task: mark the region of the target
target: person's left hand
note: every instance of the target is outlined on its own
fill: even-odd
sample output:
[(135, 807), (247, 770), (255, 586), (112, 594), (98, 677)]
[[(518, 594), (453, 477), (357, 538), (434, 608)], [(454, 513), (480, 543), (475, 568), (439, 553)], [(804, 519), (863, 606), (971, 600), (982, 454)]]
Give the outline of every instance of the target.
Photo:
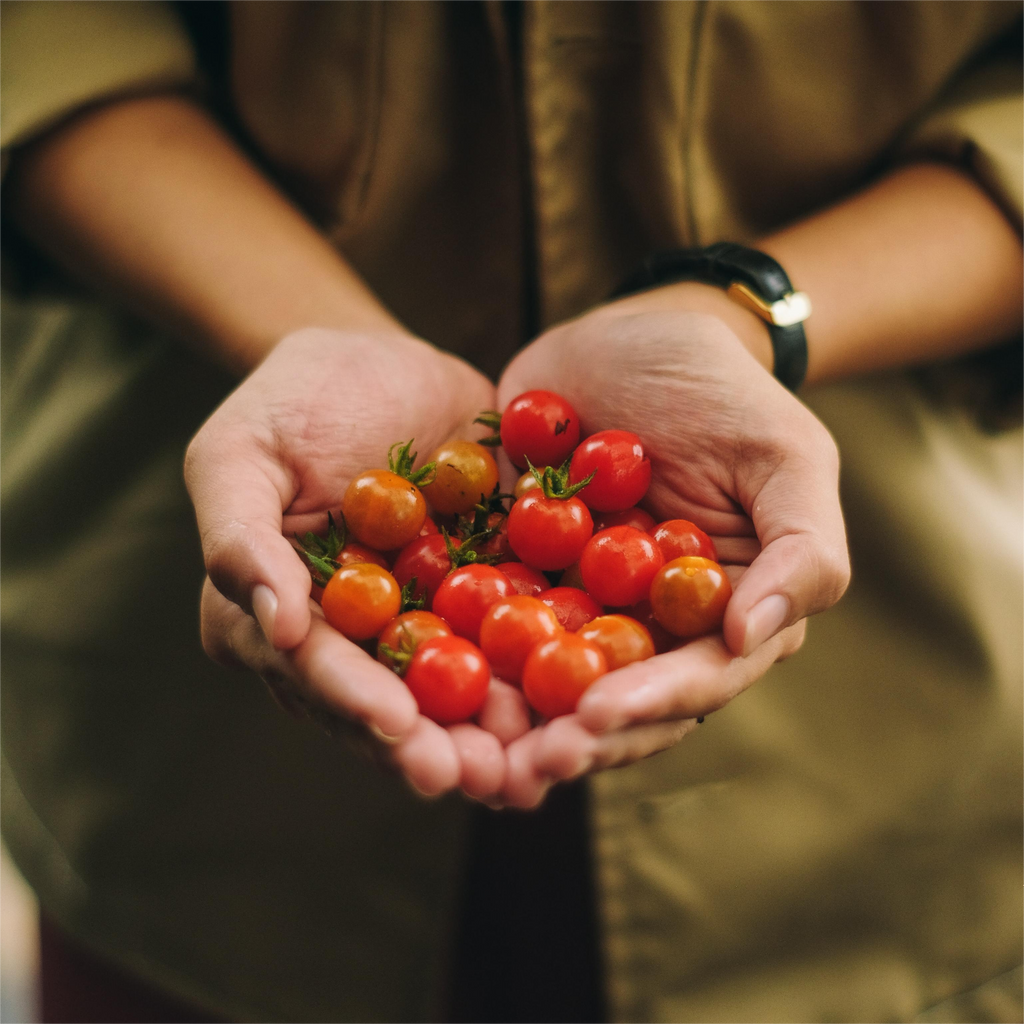
[(658, 520), (685, 517), (713, 536), (722, 563), (730, 563), (735, 589), (726, 611), (722, 632), (696, 639), (667, 654), (608, 673), (583, 694), (575, 713), (535, 728), (507, 747), (508, 770), (501, 798), (513, 807), (539, 804), (550, 785), (594, 770), (626, 764), (671, 746), (695, 727), (695, 720), (723, 706), (803, 642), (806, 616), (835, 604), (849, 581), (849, 564), (838, 494), (838, 457), (834, 442), (820, 422), (763, 368), (723, 318), (679, 308), (685, 288), (615, 302), (546, 332), (513, 360), (498, 386), (499, 409), (521, 392), (541, 387), (564, 395), (577, 410), (585, 434), (616, 427), (640, 434), (652, 463), (652, 483), (644, 503)]

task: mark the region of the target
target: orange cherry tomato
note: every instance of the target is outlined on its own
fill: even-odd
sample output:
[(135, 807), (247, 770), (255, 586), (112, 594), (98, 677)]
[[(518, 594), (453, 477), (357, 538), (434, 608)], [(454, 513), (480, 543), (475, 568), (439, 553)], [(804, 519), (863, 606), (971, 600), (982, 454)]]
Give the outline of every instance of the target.
[(645, 660), (655, 655), (655, 647), (651, 634), (643, 624), (626, 615), (614, 614), (595, 618), (578, 630), (577, 634), (600, 648), (606, 659), (609, 672), (634, 662)]
[(563, 628), (551, 608), (535, 597), (518, 594), (495, 603), (489, 608), (480, 625), (480, 645), (495, 675), (509, 682), (519, 682), (526, 659), (534, 647), (562, 632)]
[(655, 576), (650, 588), (650, 604), (655, 618), (670, 633), (679, 637), (694, 637), (710, 632), (720, 627), (732, 592), (730, 581), (719, 564), (707, 558), (696, 556), (681, 556), (666, 563)]
[[(362, 562), (372, 563), (380, 566), (385, 569), (390, 569), (390, 564), (385, 556), (362, 545), (349, 542), (337, 554), (334, 560), (342, 566)], [(314, 579), (310, 594), (317, 603), (321, 602), (323, 589)]]
[(324, 615), (329, 624), (352, 640), (366, 640), (375, 637), (399, 612), (401, 605), (401, 589), (393, 576), (386, 570), (372, 563), (354, 563), (340, 568), (330, 579), (324, 589), (321, 600)]
[[(520, 476), (515, 485), (513, 490), (514, 498), (517, 500), (524, 496), (529, 490), (541, 486), (532, 472), (526, 472)], [(544, 467), (538, 467), (538, 470), (542, 472)]]
[(360, 542), (376, 550), (385, 551), (403, 547), (419, 535), (426, 516), (426, 505), (420, 489), (408, 480), (388, 470), (376, 469), (361, 473), (351, 481), (344, 497), (342, 508), (349, 531)]
[(389, 667), (393, 667), (395, 663), (393, 656), (381, 648), (389, 648), (391, 652), (411, 655), (420, 644), (437, 637), (452, 635), (452, 631), (445, 621), (431, 612), (423, 610), (414, 610), (400, 614), (390, 621), (377, 636), (378, 645), (377, 660)]
[(463, 514), (469, 512), (475, 505), (485, 502), (493, 491), (498, 481), (498, 470), (496, 462), (487, 448), (474, 442), (455, 440), (442, 445), (432, 453), (428, 461), (436, 463), (436, 472), (432, 481), (422, 487), (424, 495), (435, 511), (447, 515)]
[(608, 668), (605, 656), (597, 645), (574, 633), (566, 632), (536, 646), (527, 657), (522, 673), (522, 687), (527, 700), (534, 709), (547, 719), (574, 712), (580, 695), (598, 678), (607, 672)]

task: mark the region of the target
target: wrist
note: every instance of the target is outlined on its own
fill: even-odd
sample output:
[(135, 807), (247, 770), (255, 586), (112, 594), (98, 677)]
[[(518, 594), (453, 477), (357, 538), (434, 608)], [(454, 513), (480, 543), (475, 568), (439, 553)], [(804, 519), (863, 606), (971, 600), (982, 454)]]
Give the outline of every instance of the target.
[(672, 311), (696, 312), (714, 316), (730, 329), (748, 351), (770, 374), (773, 370), (774, 354), (770, 335), (764, 322), (755, 314), (730, 298), (723, 290), (715, 286), (693, 281), (683, 281), (654, 288), (616, 301), (615, 307), (637, 312)]

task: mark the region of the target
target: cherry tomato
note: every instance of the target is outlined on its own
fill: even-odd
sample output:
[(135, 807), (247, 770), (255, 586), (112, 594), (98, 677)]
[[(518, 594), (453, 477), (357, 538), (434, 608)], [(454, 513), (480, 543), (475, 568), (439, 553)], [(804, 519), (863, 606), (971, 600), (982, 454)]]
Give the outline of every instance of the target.
[(518, 594), (536, 597), (543, 592), (551, 589), (551, 585), (547, 578), (539, 571), (520, 562), (505, 562), (494, 565), (497, 569), (505, 574), (512, 584)]
[(350, 483), (343, 500), (342, 508), (349, 531), (360, 542), (376, 550), (385, 551), (402, 547), (418, 536), (426, 516), (426, 504), (418, 487), (397, 474), (387, 470), (378, 469), (361, 473)]
[(522, 673), (522, 683), (524, 694), (532, 707), (544, 717), (552, 718), (573, 712), (581, 695), (595, 680), (608, 671), (606, 659), (599, 647), (575, 633), (566, 632), (536, 646), (527, 657)]
[(576, 497), (565, 499), (547, 497), (538, 489), (529, 492), (512, 506), (508, 519), (508, 538), (513, 551), (526, 564), (545, 571), (564, 569), (578, 560), (593, 531), (592, 518), (586, 506)]
[(393, 652), (412, 654), (422, 643), (440, 636), (452, 636), (451, 628), (438, 616), (432, 612), (420, 610), (413, 610), (399, 615), (388, 623), (377, 637), (377, 660), (391, 668), (394, 664), (394, 658), (381, 649), (386, 646)]
[[(517, 481), (513, 490), (513, 496), (517, 500), (525, 495), (528, 491), (540, 486), (540, 485), (533, 473), (528, 471), (521, 476)], [(537, 468), (542, 470), (542, 467)]]
[(559, 586), (564, 587), (572, 587), (581, 590), (586, 590), (581, 571), (579, 562), (575, 562), (564, 571), (559, 580)]
[(417, 701), (421, 714), (440, 724), (445, 725), (468, 720), (480, 710), (486, 698), (490, 680), (490, 669), (485, 657), (478, 647), (463, 638), (455, 636), (441, 636), (424, 642), (418, 646), (409, 663), (403, 678)]
[(494, 603), (515, 594), (515, 589), (508, 577), (491, 565), (473, 564), (454, 570), (442, 583), (435, 593), (432, 609), (449, 624), (455, 634), (478, 643), (480, 626), (485, 614)]
[(578, 483), (596, 470), (594, 480), (579, 492), (579, 496), (589, 508), (604, 512), (622, 511), (636, 504), (646, 494), (651, 478), (651, 466), (638, 435), (620, 430), (605, 430), (592, 435), (579, 445), (573, 455), (569, 473), (569, 484)]
[(338, 569), (324, 588), (321, 603), (326, 621), (351, 640), (366, 640), (374, 637), (399, 613), (401, 602), (400, 586), (388, 571), (373, 563), (355, 563)]
[(433, 481), (422, 485), (423, 494), (434, 510), (442, 514), (464, 514), (489, 497), (498, 481), (498, 470), (496, 462), (486, 447), (470, 441), (455, 440), (442, 445), (433, 452), (428, 461), (437, 463)]
[(649, 599), (646, 599), (628, 608), (623, 610), (627, 616), (637, 621), (647, 629), (653, 640), (656, 654), (662, 654), (674, 649), (681, 641), (666, 630), (653, 615)]
[(664, 557), (653, 537), (630, 526), (614, 526), (594, 534), (585, 547), (580, 560), (581, 573), (586, 590), (601, 604), (619, 607), (634, 604), (648, 594), (651, 582), (664, 562)]
[[(390, 564), (385, 556), (362, 545), (349, 542), (337, 554), (334, 559), (340, 565), (354, 564), (364, 562), (375, 564), (385, 569), (390, 569)], [(319, 586), (314, 579), (311, 591), (311, 595), (318, 604), (322, 602), (323, 587)]]
[(697, 556), (717, 561), (716, 549), (710, 537), (691, 522), (681, 519), (675, 519), (660, 523), (650, 531), (665, 557), (666, 562), (682, 556)]
[(534, 596), (515, 595), (492, 605), (484, 617), (480, 629), (480, 645), (495, 674), (506, 681), (519, 682), (526, 658), (536, 645), (564, 631), (552, 609)]
[(551, 391), (536, 390), (524, 393), (512, 400), (502, 415), (500, 429), (502, 446), (510, 460), (520, 468), (526, 468), (528, 460), (536, 467), (560, 465), (574, 449), (579, 439), (579, 419), (571, 403)]
[(654, 641), (646, 627), (635, 619), (625, 615), (614, 614), (597, 617), (578, 630), (577, 634), (600, 648), (606, 659), (609, 672), (637, 661), (645, 660), (655, 655)]
[(621, 511), (601, 513), (594, 517), (595, 532), (614, 526), (623, 525), (631, 526), (644, 532), (652, 533), (657, 521), (646, 511), (637, 507), (632, 507)]
[(443, 536), (439, 534), (433, 534), (425, 537), (416, 538), (402, 549), (395, 561), (392, 572), (399, 584), (404, 587), (415, 577), (417, 582), (413, 592), (413, 598), (425, 597), (427, 608), (432, 607), (434, 595), (452, 568)]
[[(507, 515), (495, 512), (490, 514), (487, 519), (487, 529), (495, 529), (496, 531), (489, 539), (475, 546), (475, 550), (482, 555), (493, 556), (500, 560), (513, 560), (515, 556), (508, 541), (507, 528)], [(462, 540), (464, 534), (458, 530), (452, 534)]]
[(719, 564), (709, 559), (696, 556), (682, 556), (666, 563), (653, 579), (650, 591), (650, 603), (655, 618), (672, 634), (679, 637), (690, 637), (704, 634), (720, 627), (732, 590), (729, 580)]
[(582, 590), (561, 586), (546, 590), (539, 597), (541, 601), (551, 607), (562, 626), (568, 631), (575, 632), (588, 622), (601, 615), (603, 610), (591, 596)]

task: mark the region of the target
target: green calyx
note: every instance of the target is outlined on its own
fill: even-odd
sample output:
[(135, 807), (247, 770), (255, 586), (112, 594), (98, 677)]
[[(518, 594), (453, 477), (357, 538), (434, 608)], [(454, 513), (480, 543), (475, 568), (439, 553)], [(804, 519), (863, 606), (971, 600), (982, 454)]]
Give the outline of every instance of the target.
[(347, 544), (347, 527), (342, 513), (340, 530), (336, 525), (332, 515), (327, 512), (328, 528), (326, 537), (321, 537), (312, 532), (307, 532), (302, 538), (295, 534), (295, 539), (300, 546), (300, 552), (309, 563), (314, 581), (318, 586), (325, 586), (329, 579), (340, 567), (337, 557)]
[(379, 643), (378, 648), (378, 653), (386, 658), (388, 667), (398, 675), (403, 678), (416, 649), (417, 644), (408, 628), (403, 624), (397, 650), (384, 643)]
[(416, 598), (415, 591), (417, 586), (418, 578), (414, 576), (401, 588), (400, 601), (401, 599), (400, 614), (410, 611), (423, 609), (426, 601), (426, 593)]
[(500, 491), (500, 485), (496, 484), (489, 498), (483, 499), (473, 507), (472, 518), (467, 514), (458, 517), (458, 529), (465, 538), (475, 538), (479, 544), (500, 532), (501, 522), (492, 527), (489, 525), (490, 516), (496, 514), (506, 518), (509, 512), (504, 503), (507, 500), (512, 500), (514, 496)]
[(476, 443), (489, 447), (498, 447), (501, 443), (500, 433), (501, 419), (501, 414), (494, 410), (485, 410), (472, 422), (480, 424), (491, 429), (492, 434), (483, 438), (478, 439)]
[(390, 471), (416, 485), (421, 486), (431, 483), (436, 476), (436, 462), (431, 462), (417, 470), (412, 469), (418, 453), (410, 450), (414, 440), (405, 443), (397, 442), (392, 445), (388, 452), (388, 464)]
[(593, 480), (597, 471), (591, 472), (587, 477), (575, 484), (569, 484), (569, 471), (571, 460), (571, 455), (560, 467), (556, 468), (548, 466), (538, 470), (527, 458), (527, 465), (534, 478), (538, 483), (545, 497), (550, 499), (565, 500), (573, 497)]

